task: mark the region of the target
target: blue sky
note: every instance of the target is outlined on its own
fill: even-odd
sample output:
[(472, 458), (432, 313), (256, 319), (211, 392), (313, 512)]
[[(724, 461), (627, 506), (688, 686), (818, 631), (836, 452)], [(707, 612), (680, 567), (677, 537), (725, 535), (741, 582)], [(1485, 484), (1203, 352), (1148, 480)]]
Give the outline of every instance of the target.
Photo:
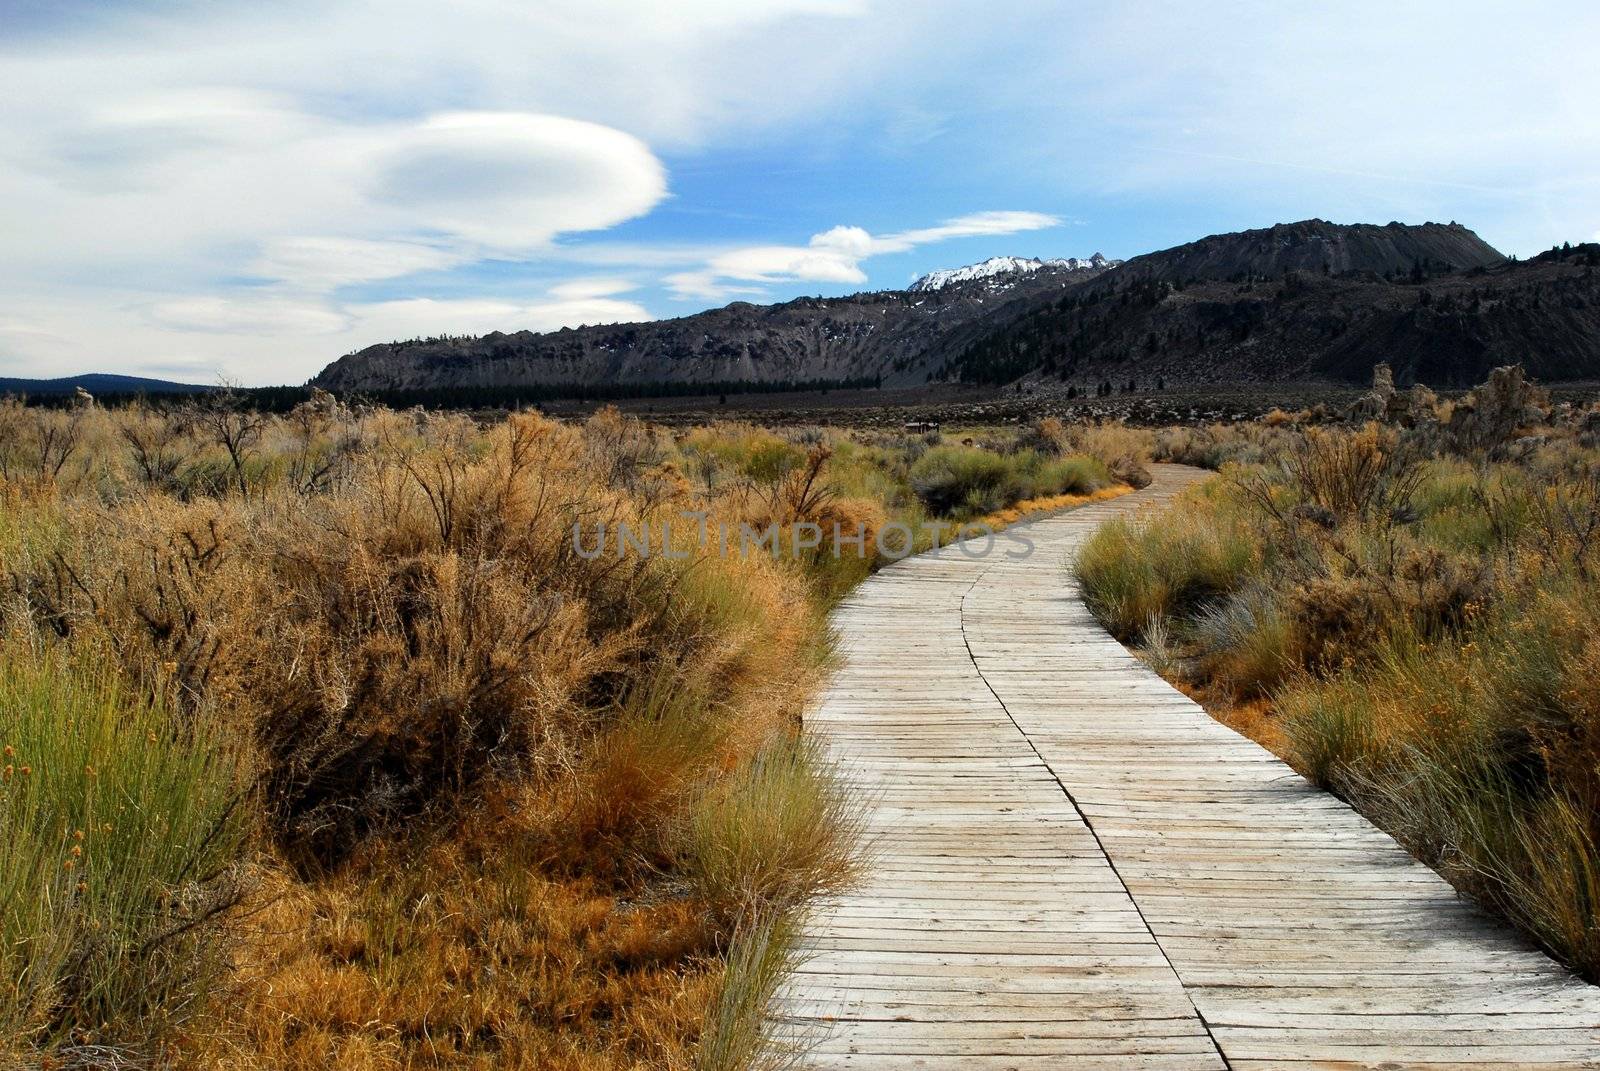
[(970, 3), (851, 0), (552, 2), (89, 3), (0, 0), (0, 375), (56, 375), (93, 370), (252, 384), (301, 382), (341, 353), (384, 339), (681, 315), (738, 298), (762, 301), (903, 285), (918, 273), (998, 255), (1129, 256), (1212, 233), (1316, 216), (1342, 221), (1462, 221), (1504, 251), (1526, 255), (1558, 242), (1600, 239), (1600, 8), (1588, 3), (1344, 3), (1325, 11), (1272, 3), (1006, 3), (998, 13)]

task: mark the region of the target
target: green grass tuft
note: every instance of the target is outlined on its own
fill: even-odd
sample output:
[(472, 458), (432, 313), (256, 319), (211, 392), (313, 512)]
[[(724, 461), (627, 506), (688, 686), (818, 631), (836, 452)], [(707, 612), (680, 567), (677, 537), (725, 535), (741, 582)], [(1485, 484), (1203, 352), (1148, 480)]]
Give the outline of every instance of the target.
[(230, 871), (248, 834), (242, 772), (236, 753), (213, 720), (198, 716), (179, 722), (165, 706), (134, 696), (112, 673), (11, 648), (0, 651), (0, 741), (5, 750), (0, 812), (0, 973), (13, 984), (0, 993), (0, 1033), (15, 1042), (93, 1039), (106, 1044), (144, 1042), (180, 1026), (201, 1009), (215, 958), (212, 921), (233, 903), (239, 889)]

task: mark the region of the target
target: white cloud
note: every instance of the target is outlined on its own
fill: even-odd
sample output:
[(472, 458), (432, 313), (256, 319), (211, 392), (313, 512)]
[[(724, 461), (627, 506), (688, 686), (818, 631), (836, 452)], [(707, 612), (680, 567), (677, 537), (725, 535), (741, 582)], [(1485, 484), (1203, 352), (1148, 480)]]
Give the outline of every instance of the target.
[(1061, 222), (1057, 217), (1029, 211), (986, 211), (948, 220), (938, 225), (875, 236), (859, 226), (837, 226), (813, 236), (806, 246), (754, 246), (718, 253), (698, 269), (670, 274), (664, 279), (678, 297), (716, 300), (735, 294), (759, 293), (763, 286), (780, 283), (813, 282), (862, 285), (868, 278), (860, 263), (873, 256), (910, 251), (919, 246), (955, 238), (1011, 234), (1054, 227)]
[(103, 117), (75, 124), (0, 161), (0, 192), (31, 211), (0, 234), (1, 273), (51, 266), (78, 271), (106, 265), (106, 275), (137, 259), (163, 262), (163, 270), (253, 271), (328, 286), (405, 274), (492, 255), (525, 255), (547, 245), (555, 235), (605, 228), (648, 211), (666, 195), (665, 170), (643, 142), (616, 129), (556, 116), (519, 112), (437, 114), (409, 122), (332, 121), (258, 101), (250, 108), (189, 96), (185, 108), (137, 102), (118, 113), (116, 139), (103, 136)]
[(515, 113), (454, 113), (434, 116), (417, 126), (394, 132), (390, 144), (380, 151), (369, 187), (376, 201), (404, 211), (420, 225), (494, 251), (522, 252), (539, 247), (558, 233), (600, 230), (647, 212), (666, 195), (666, 170), (641, 140), (613, 128), (556, 116)]
[[(372, 341), (362, 333), (455, 332), (463, 307), (453, 304), (355, 308), (338, 294), (344, 286), (381, 283), (392, 289), (408, 276), (460, 267), (491, 258), (527, 259), (550, 251), (560, 235), (607, 227), (646, 212), (665, 196), (665, 170), (643, 141), (595, 123), (521, 112), (445, 113), (412, 121), (333, 121), (299, 111), (266, 94), (198, 91), (135, 96), (85, 115), (21, 150), (0, 140), (0, 201), (23, 206), (0, 231), (0, 289), (33, 327), (0, 331), (0, 370), (48, 376), (97, 367), (156, 372), (174, 367), (227, 368), (244, 382), (302, 380), (341, 351)], [(528, 305), (501, 303), (495, 329), (648, 318), (639, 304), (604, 300), (624, 291), (622, 283), (591, 283)], [(432, 314), (450, 321), (431, 326), (421, 322)], [(385, 315), (404, 322), (387, 328)]]
[(551, 296), (565, 300), (581, 300), (608, 297), (638, 289), (638, 284), (629, 279), (612, 277), (575, 278), (549, 288)]
[(54, 342), (69, 342), (68, 337), (52, 329), (22, 320), (0, 320), (0, 336), (10, 336), (18, 338)]
[(1057, 217), (1029, 211), (986, 211), (950, 220), (934, 227), (905, 231), (876, 240), (875, 252), (895, 252), (907, 250), (919, 245), (957, 238), (1009, 234), (1054, 227), (1062, 221)]
[(403, 277), (423, 271), (447, 268), (463, 262), (465, 255), (458, 251), (418, 242), (391, 241), (349, 237), (290, 237), (268, 240), (262, 253), (249, 268), (252, 273), (302, 289), (321, 291), (356, 283)]
[(350, 306), (350, 311), (356, 320), (357, 335), (366, 339), (362, 345), (385, 340), (451, 334), (481, 335), (494, 331), (528, 330), (548, 331), (570, 326), (642, 321), (652, 319), (648, 311), (636, 303), (599, 297), (581, 298), (557, 298), (526, 303), (470, 299), (455, 300), (409, 299)]
[[(124, 354), (112, 370), (194, 382), (288, 383), (304, 381), (338, 355), (389, 339), (524, 330), (546, 331), (577, 325), (644, 321), (654, 318), (644, 305), (615, 296), (625, 284), (619, 279), (590, 279), (574, 286), (558, 285), (522, 299), (407, 299), (330, 303), (312, 297), (274, 296), (269, 290), (250, 296), (221, 297), (202, 295), (143, 305), (129, 292), (114, 293), (101, 305), (41, 299), (33, 319), (0, 321), (0, 374), (50, 378), (90, 368), (78, 355), (87, 351)], [(69, 325), (64, 334), (49, 325)]]
[(173, 330), (274, 336), (279, 335), (311, 335), (336, 333), (349, 326), (349, 318), (340, 312), (317, 303), (293, 300), (265, 295), (259, 298), (203, 296), (157, 303), (149, 309), (149, 318), (156, 324)]

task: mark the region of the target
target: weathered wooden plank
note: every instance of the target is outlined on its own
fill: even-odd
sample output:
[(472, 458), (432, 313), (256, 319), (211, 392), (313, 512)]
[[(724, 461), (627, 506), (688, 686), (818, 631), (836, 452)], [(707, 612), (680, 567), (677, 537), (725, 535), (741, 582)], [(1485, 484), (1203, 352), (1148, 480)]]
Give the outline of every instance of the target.
[(1595, 991), (1455, 897), (1450, 888), (1342, 802), (1316, 790), (1268, 752), (1211, 719), (1098, 628), (1062, 568), (1073, 549), (1103, 520), (1168, 498), (1198, 475), (1161, 465), (1151, 489), (1026, 526), (1037, 552), (1028, 560), (974, 559), (951, 547), (895, 564), (861, 586), (835, 613), (844, 662), (808, 723), (867, 800), (875, 866), (858, 889), (821, 905), (803, 942), (809, 954), (778, 997), (778, 1036), (809, 1047), (804, 1065), (818, 1069), (1220, 1068), (1600, 1068), (1600, 1004)]

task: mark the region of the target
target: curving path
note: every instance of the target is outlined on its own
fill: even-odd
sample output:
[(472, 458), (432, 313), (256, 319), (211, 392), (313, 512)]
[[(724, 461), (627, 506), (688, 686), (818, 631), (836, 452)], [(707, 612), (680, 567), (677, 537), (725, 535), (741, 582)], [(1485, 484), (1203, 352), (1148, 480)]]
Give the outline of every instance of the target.
[(1311, 786), (1263, 748), (1227, 729), (1133, 658), (1091, 619), (1063, 566), (1071, 550), (1103, 520), (1168, 498), (1205, 474), (1159, 465), (1147, 490), (1017, 527), (1037, 546), (1029, 559), (970, 558), (953, 546), (895, 564), (865, 583), (836, 614), (845, 662), (810, 721), (871, 799), (874, 863), (859, 889), (822, 907), (808, 928), (808, 959), (779, 996), (780, 1034), (806, 1045), (803, 1067), (963, 1069), (1600, 1068), (1600, 994), (1456, 897), (1451, 888), (1346, 805)]

